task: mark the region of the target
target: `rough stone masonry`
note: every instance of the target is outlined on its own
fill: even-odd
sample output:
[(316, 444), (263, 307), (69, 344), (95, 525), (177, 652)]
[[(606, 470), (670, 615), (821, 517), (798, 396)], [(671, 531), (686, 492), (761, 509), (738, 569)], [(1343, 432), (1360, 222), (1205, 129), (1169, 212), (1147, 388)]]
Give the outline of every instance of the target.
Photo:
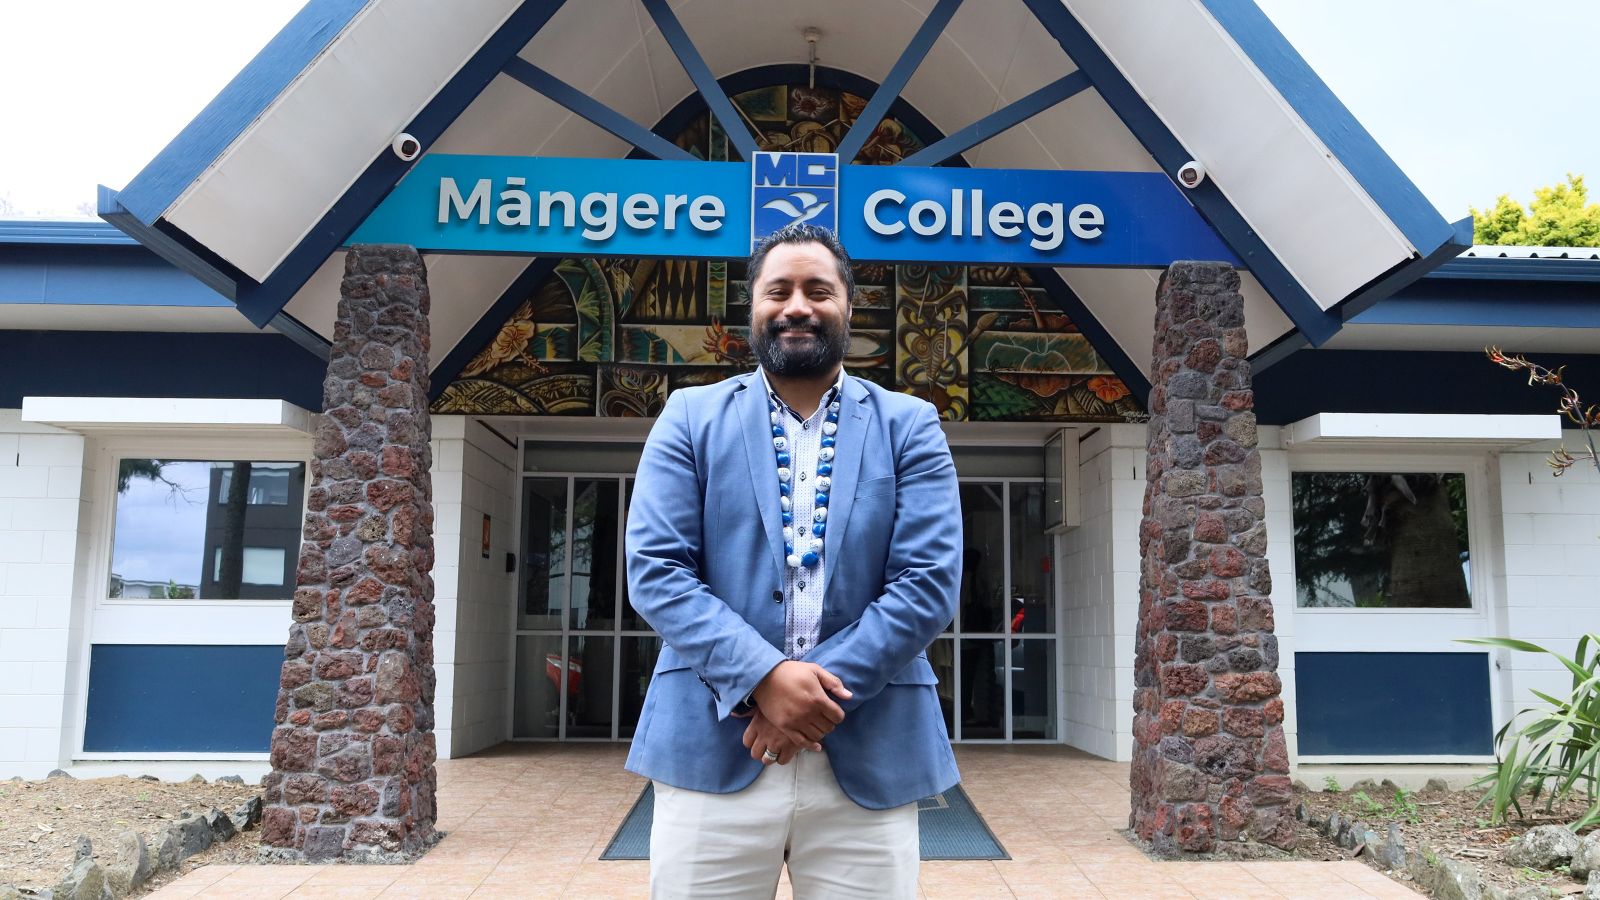
[(1224, 263), (1178, 262), (1168, 268), (1158, 288), (1147, 445), (1147, 480), (1140, 534), (1141, 562), (1139, 620), (1136, 636), (1131, 827), (1160, 853), (1210, 853), (1256, 841), (1289, 850), (1295, 839), (1274, 626), (1257, 434), (1238, 273)]
[(317, 428), (302, 543), (271, 746), (272, 771), (264, 783), (263, 857), (286, 860), (405, 861), (435, 842), (436, 750), (433, 731), (433, 549), (428, 405), (429, 295), (422, 258), (410, 247), (358, 246), (348, 251), (324, 392), (324, 417)]

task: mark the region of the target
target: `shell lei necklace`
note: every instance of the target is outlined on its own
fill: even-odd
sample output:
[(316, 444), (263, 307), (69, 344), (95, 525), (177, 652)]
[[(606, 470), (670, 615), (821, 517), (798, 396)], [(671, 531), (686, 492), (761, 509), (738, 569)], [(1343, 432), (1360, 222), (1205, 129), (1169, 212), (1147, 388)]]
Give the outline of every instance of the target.
[(822, 430), (821, 446), (816, 470), (813, 521), (809, 526), (795, 527), (792, 494), (793, 467), (789, 442), (786, 432), (783, 412), (769, 399), (772, 442), (776, 456), (786, 562), (790, 568), (812, 568), (820, 561), (826, 526), (832, 470), (841, 404), (837, 398), (829, 402)]

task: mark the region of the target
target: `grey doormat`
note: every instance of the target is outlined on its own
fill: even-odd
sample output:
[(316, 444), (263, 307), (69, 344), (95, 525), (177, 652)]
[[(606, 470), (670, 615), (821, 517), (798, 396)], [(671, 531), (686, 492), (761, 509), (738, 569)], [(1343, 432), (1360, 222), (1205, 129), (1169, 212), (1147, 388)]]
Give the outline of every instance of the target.
[[(961, 787), (957, 785), (941, 794), (918, 801), (921, 859), (926, 860), (990, 860), (1010, 858)], [(653, 809), (653, 788), (647, 784), (600, 859), (605, 860), (648, 860)]]

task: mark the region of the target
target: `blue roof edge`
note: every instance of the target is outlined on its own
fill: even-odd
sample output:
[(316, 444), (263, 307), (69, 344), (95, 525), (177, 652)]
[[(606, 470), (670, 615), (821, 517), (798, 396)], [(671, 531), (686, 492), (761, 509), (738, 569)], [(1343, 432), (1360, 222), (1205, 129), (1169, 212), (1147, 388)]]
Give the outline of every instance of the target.
[(1424, 259), (1457, 237), (1454, 229), (1301, 56), (1253, 0), (1199, 0), (1218, 23), (1227, 32), (1307, 126), (1313, 131)]
[(146, 225), (153, 225), (170, 206), (299, 75), (372, 0), (310, 0), (221, 91), (118, 194), (123, 206)]
[(112, 245), (123, 246), (138, 245), (137, 241), (112, 225), (103, 221), (85, 219), (81, 220), (0, 220), (0, 244), (34, 244), (60, 246), (69, 245)]

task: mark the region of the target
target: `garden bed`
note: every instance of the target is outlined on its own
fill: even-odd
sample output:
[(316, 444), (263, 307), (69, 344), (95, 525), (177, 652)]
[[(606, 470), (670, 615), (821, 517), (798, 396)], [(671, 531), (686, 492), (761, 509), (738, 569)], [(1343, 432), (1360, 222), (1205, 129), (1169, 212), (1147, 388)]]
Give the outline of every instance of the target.
[(1484, 886), (1494, 886), (1509, 896), (1522, 890), (1524, 896), (1581, 896), (1585, 884), (1570, 878), (1566, 868), (1543, 871), (1508, 864), (1504, 858), (1507, 846), (1529, 829), (1541, 825), (1558, 825), (1577, 820), (1589, 806), (1581, 796), (1557, 804), (1547, 813), (1543, 800), (1537, 804), (1523, 803), (1524, 818), (1513, 817), (1501, 826), (1489, 822), (1491, 809), (1481, 789), (1452, 791), (1437, 786), (1417, 792), (1401, 792), (1388, 780), (1378, 785), (1364, 780), (1341, 790), (1307, 790), (1299, 794), (1308, 819), (1302, 826), (1302, 855), (1324, 859), (1330, 843), (1340, 858), (1363, 858), (1402, 882), (1416, 882), (1415, 868), (1391, 869), (1380, 861), (1381, 846), (1343, 847), (1313, 823), (1326, 822), (1336, 812), (1341, 822), (1357, 822), (1386, 839), (1390, 823), (1397, 827), (1399, 839), (1410, 854), (1431, 855), (1435, 861), (1454, 860), (1475, 869)]
[[(260, 789), (242, 782), (222, 781), (207, 782), (198, 776), (186, 782), (166, 782), (144, 778), (115, 777), (81, 780), (59, 776), (39, 781), (0, 781), (0, 885), (39, 889), (56, 887), (73, 865), (79, 836), (88, 836), (98, 862), (106, 866), (121, 834), (132, 830), (142, 836), (154, 861), (158, 834), (185, 811), (233, 810), (257, 795)], [(130, 894), (137, 897), (203, 864), (254, 861), (259, 829), (251, 829), (231, 840), (218, 843), (168, 869), (161, 869)]]

